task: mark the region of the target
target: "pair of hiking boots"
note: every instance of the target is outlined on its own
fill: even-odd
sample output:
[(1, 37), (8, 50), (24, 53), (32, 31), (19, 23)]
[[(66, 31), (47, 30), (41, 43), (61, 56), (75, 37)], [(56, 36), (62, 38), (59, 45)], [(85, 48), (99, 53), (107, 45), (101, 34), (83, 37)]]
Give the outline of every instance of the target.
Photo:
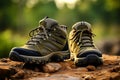
[(74, 60), (75, 65), (78, 66), (82, 66), (93, 65), (97, 66), (102, 64), (102, 56), (101, 52), (97, 49), (93, 43), (93, 39), (91, 38), (95, 35), (92, 33), (91, 26), (89, 23), (82, 21), (84, 22), (77, 22), (77, 23), (73, 25), (71, 32), (70, 31), (68, 39), (67, 37), (67, 27), (63, 25), (59, 25), (57, 21), (53, 19), (46, 17), (39, 22), (39, 26), (35, 29), (30, 32), (29, 35), (31, 38), (24, 46), (20, 47), (16, 47), (12, 49), (9, 55), (9, 57), (11, 60), (23, 62), (28, 63), (42, 64), (46, 64), (46, 63), (54, 61), (55, 62), (64, 61), (65, 59), (69, 59)]

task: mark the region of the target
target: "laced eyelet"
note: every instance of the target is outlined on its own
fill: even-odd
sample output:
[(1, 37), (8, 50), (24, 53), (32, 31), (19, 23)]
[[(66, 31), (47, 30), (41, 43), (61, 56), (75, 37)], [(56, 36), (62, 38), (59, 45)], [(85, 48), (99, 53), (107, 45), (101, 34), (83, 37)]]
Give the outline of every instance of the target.
[(79, 42), (76, 44), (79, 45)]
[(46, 40), (44, 37), (43, 40)]
[(51, 36), (51, 34), (47, 34), (50, 36)]
[(55, 31), (56, 31), (56, 28), (52, 29)]

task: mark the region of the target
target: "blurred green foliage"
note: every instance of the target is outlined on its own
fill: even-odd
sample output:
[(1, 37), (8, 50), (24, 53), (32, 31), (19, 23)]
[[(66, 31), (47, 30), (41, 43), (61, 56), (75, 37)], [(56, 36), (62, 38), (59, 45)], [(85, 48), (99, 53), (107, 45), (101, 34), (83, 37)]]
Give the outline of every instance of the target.
[[(15, 46), (20, 46), (24, 44), (28, 39), (29, 38), (28, 35), (29, 31), (37, 27), (38, 25), (39, 20), (46, 16), (48, 16), (55, 19), (61, 24), (68, 26), (68, 32), (70, 31), (71, 27), (75, 22), (82, 21), (87, 21), (91, 23), (94, 27), (93, 28), (93, 33), (94, 31), (97, 36), (95, 39), (95, 40), (99, 40), (108, 36), (118, 37), (120, 32), (120, 21), (119, 17), (120, 11), (120, 0), (2, 0), (0, 2), (0, 57), (4, 57), (8, 56), (10, 49)], [(70, 1), (73, 1), (74, 3), (75, 4), (70, 3)]]

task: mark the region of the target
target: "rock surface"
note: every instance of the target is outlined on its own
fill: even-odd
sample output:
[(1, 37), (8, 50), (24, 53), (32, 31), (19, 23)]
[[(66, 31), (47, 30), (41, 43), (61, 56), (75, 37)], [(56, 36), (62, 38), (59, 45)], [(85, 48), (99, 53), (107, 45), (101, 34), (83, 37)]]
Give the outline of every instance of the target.
[(95, 71), (96, 70), (95, 66), (90, 65), (86, 67), (88, 70), (89, 71)]
[(117, 56), (103, 55), (103, 61), (104, 61), (103, 65), (96, 67), (90, 65), (86, 67), (76, 67), (73, 62), (74, 61), (67, 61), (56, 63), (48, 63), (45, 65), (28, 64), (25, 64), (21, 62), (18, 62), (12, 61), (6, 58), (2, 59), (0, 59), (0, 80), (120, 80), (120, 56)]
[(78, 77), (74, 77), (69, 75), (63, 74), (55, 74), (49, 77), (45, 77), (41, 78), (40, 77), (29, 79), (30, 80), (83, 80)]
[(52, 73), (57, 71), (61, 69), (62, 66), (58, 63), (49, 63), (44, 66), (43, 67), (43, 71), (47, 73)]

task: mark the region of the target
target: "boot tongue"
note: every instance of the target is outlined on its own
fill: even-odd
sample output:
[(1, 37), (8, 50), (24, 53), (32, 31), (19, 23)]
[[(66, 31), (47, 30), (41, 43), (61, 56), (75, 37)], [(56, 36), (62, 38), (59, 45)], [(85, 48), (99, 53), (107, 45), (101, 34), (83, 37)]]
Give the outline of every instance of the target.
[(42, 19), (42, 21), (41, 19), (39, 23), (42, 27), (43, 26), (47, 29), (51, 29), (53, 25), (58, 25), (58, 22), (56, 20), (46, 17)]
[(74, 30), (79, 31), (77, 30), (81, 31), (86, 30), (91, 31), (91, 24), (87, 23), (89, 22), (82, 21), (81, 22), (77, 22), (77, 23), (73, 25), (72, 29), (76, 29)]

